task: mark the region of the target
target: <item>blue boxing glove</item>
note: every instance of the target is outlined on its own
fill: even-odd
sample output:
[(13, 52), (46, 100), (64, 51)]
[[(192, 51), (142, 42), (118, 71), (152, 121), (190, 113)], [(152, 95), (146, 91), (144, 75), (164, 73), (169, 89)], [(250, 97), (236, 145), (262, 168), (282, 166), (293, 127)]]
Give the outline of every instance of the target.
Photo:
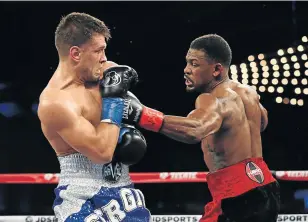
[(116, 66), (108, 68), (104, 71), (102, 80), (100, 80), (100, 91), (103, 101), (103, 107), (101, 119), (102, 122), (107, 122), (115, 124), (121, 126), (124, 107), (124, 98), (126, 95), (129, 88), (138, 81), (138, 75), (136, 71), (132, 68), (128, 66)]

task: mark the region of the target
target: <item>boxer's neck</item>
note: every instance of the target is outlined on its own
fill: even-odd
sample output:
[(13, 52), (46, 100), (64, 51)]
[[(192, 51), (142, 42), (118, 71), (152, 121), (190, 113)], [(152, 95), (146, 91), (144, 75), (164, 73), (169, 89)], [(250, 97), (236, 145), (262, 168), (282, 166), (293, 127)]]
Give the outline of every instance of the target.
[(229, 75), (224, 75), (218, 80), (214, 78), (205, 86), (204, 93), (211, 93), (220, 85), (225, 82), (228, 82), (230, 80), (228, 76)]
[(74, 65), (67, 61), (60, 61), (60, 62), (56, 71), (57, 72), (59, 73), (60, 78), (62, 78), (62, 81), (69, 83), (67, 84), (83, 85), (85, 84), (85, 80), (81, 77), (81, 73), (78, 68), (78, 66), (74, 66)]

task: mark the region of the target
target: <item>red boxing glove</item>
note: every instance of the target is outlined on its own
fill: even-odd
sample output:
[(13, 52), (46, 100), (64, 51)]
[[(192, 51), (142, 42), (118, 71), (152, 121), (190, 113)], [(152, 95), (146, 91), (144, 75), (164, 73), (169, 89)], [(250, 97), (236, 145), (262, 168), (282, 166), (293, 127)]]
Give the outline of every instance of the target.
[(141, 103), (135, 95), (128, 91), (127, 95), (125, 99), (125, 105), (122, 118), (123, 123), (136, 124), (145, 129), (156, 132), (159, 132), (162, 126), (164, 118), (164, 114), (161, 112), (142, 105)]

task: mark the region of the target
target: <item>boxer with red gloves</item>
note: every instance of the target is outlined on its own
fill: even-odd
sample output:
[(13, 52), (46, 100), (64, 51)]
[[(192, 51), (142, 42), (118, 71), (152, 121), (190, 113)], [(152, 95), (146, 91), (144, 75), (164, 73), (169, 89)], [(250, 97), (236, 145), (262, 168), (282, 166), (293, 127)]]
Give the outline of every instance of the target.
[(125, 105), (122, 118), (124, 123), (129, 123), (135, 125), (137, 125), (136, 124), (145, 129), (156, 132), (159, 132), (162, 126), (164, 118), (164, 114), (161, 112), (143, 105), (141, 103), (136, 96), (132, 93), (128, 91), (127, 93)]
[(267, 112), (260, 102), (257, 92), (251, 87), (229, 79), (228, 72), (232, 56), (231, 50), (227, 42), (221, 37), (214, 34), (210, 34), (195, 39), (191, 44), (186, 57), (187, 64), (184, 70), (186, 89), (189, 92), (195, 91), (200, 93), (195, 102), (195, 109), (186, 117), (166, 115), (160, 112), (142, 105), (136, 97), (130, 94), (127, 95), (122, 122), (138, 125), (142, 128), (163, 134), (178, 141), (190, 144), (201, 143), (204, 160), (210, 172), (207, 176), (208, 186), (214, 200), (204, 207), (204, 214), (200, 221), (205, 222), (225, 222), (229, 221), (236, 222), (276, 222), (280, 207), (280, 196), (279, 185), (272, 175), (262, 156), (262, 147), (261, 132), (265, 130), (268, 122)]

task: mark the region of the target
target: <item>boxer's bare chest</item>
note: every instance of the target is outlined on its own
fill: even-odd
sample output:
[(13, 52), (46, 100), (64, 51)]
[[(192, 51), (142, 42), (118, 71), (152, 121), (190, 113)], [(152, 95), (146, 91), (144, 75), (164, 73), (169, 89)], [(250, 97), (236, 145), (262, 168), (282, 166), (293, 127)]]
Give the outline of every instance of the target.
[(84, 89), (81, 93), (80, 91), (80, 96), (78, 99), (78, 103), (80, 104), (82, 112), (82, 116), (85, 118), (95, 126), (97, 126), (100, 122), (101, 113), (102, 109), (102, 105), (100, 93), (98, 89), (99, 88), (92, 88), (88, 89)]

